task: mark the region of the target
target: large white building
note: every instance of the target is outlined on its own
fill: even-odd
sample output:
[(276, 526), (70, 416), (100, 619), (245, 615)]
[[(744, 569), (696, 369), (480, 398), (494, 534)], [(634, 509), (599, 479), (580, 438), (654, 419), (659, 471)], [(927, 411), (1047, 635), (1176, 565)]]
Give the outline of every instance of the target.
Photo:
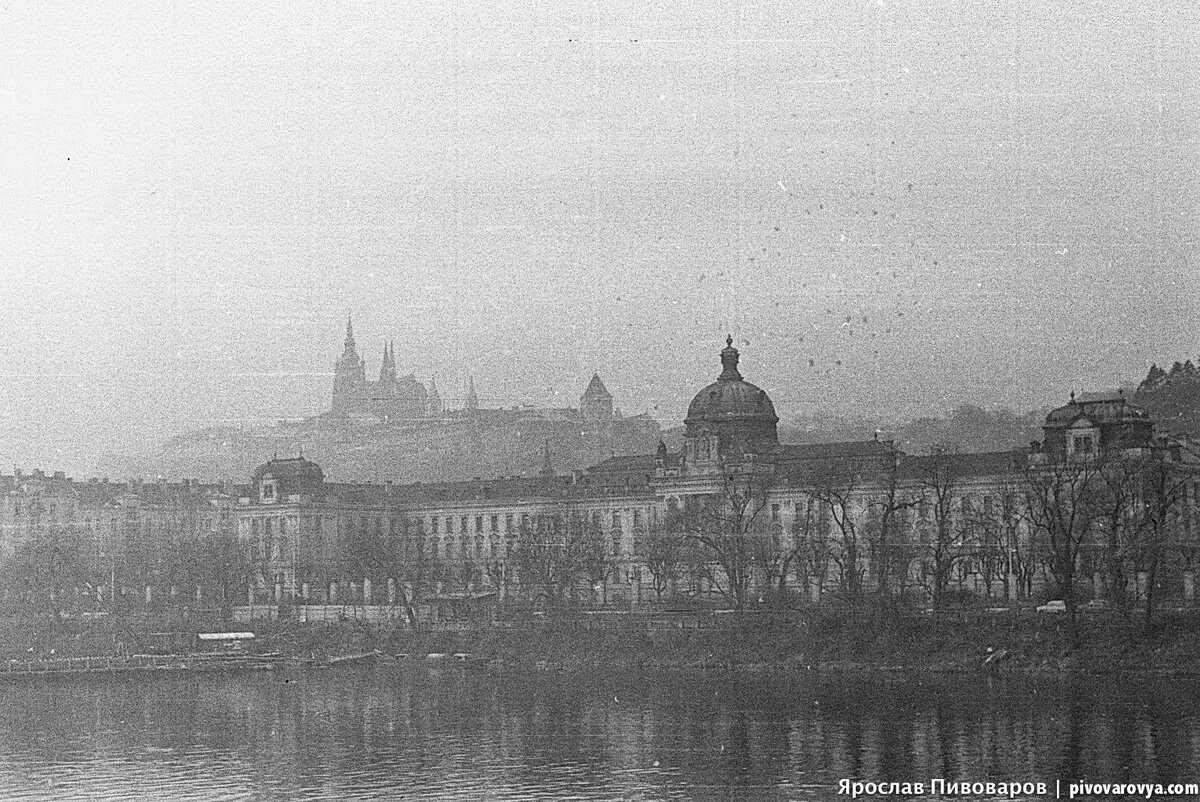
[(582, 471), (555, 473), (548, 451), (540, 476), (437, 483), (337, 483), (327, 481), (321, 467), (304, 457), (273, 459), (258, 467), (246, 485), (78, 482), (41, 473), (0, 477), (4, 552), (11, 557), (68, 538), (78, 542), (76, 567), (41, 579), (62, 599), (77, 589), (97, 604), (117, 594), (152, 603), (311, 605), (367, 604), (403, 608), (425, 599), (490, 595), (504, 603), (539, 606), (641, 604), (699, 598), (734, 606), (882, 595), (938, 605), (966, 595), (1016, 599), (1070, 590), (1077, 598), (1100, 597), (1120, 605), (1145, 600), (1191, 603), (1194, 563), (1200, 554), (1195, 508), (1200, 462), (1189, 443), (1156, 438), (1148, 415), (1119, 396), (1077, 399), (1047, 415), (1043, 442), (1029, 449), (981, 454), (909, 454), (881, 440), (804, 445), (779, 444), (774, 406), (766, 392), (743, 379), (731, 338), (720, 353), (721, 373), (690, 402), (682, 450), (610, 458)]
[[(1029, 597), (1046, 585), (1073, 587), (1077, 593), (1126, 600), (1144, 597), (1152, 580), (1165, 597), (1191, 599), (1191, 562), (1196, 536), (1194, 510), (1197, 461), (1188, 444), (1155, 439), (1149, 417), (1120, 396), (1076, 401), (1049, 413), (1043, 443), (1033, 449), (981, 454), (908, 454), (881, 440), (810, 445), (781, 445), (775, 432), (778, 420), (768, 393), (743, 379), (731, 338), (720, 353), (721, 371), (690, 403), (682, 452), (611, 458), (584, 471), (556, 476), (548, 464), (541, 477), (407, 485), (327, 485), (316, 466), (301, 459), (275, 460), (259, 469), (238, 509), (242, 539), (278, 556), (273, 577), (260, 580), (265, 593), (326, 601), (390, 583), (403, 597), (433, 592), (492, 590), (506, 599), (516, 594), (532, 603), (632, 604), (683, 596), (717, 598), (734, 605), (885, 593), (941, 603), (958, 595)], [(1150, 499), (1152, 478), (1163, 475), (1157, 503)]]

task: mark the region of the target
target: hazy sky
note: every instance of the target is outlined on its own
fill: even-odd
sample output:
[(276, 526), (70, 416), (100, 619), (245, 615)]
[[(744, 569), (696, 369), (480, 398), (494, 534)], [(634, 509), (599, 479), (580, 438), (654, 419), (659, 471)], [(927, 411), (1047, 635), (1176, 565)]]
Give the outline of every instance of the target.
[(745, 377), (769, 390), (782, 416), (824, 407), (900, 416), (968, 403), (1024, 409), (1061, 403), (1071, 387), (1098, 388), (1141, 377), (1151, 363), (1198, 356), (1197, 234), (1200, 229), (1200, 14), (1193, 0), (1160, 2), (679, 2), (241, 3), (49, 3), (0, 0), (0, 465), (104, 473), (106, 451), (134, 449), (195, 425), (252, 424), (326, 409), (348, 310), (373, 377), (385, 337), (395, 339), (400, 372), (437, 380), (452, 405), (472, 372), (485, 405), (571, 405), (597, 370), (626, 412), (652, 411), (667, 424), (678, 423), (692, 394), (720, 371), (716, 354), (728, 329), (739, 341)]

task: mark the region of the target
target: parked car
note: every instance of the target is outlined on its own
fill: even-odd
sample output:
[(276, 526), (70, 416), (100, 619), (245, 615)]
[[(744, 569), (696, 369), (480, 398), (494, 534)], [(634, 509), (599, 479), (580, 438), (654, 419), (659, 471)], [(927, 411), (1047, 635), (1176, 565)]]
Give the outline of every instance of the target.
[(1038, 606), (1036, 609), (1038, 613), (1064, 613), (1068, 611), (1064, 600), (1052, 600), (1043, 605)]

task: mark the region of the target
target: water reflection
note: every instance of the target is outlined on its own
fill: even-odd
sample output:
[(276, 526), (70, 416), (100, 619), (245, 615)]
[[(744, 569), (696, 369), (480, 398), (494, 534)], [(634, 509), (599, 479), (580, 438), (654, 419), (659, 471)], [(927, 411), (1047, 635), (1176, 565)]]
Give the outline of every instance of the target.
[(1200, 749), (1199, 687), (1195, 682), (1130, 680), (986, 680), (976, 677), (852, 677), (808, 674), (787, 679), (741, 677), (488, 674), (381, 667), (127, 681), (62, 679), (0, 685), (0, 797), (16, 799), (381, 799), (414, 798), (835, 799), (838, 779), (927, 782), (930, 778), (1041, 781), (1060, 779), (1170, 783), (1196, 779)]

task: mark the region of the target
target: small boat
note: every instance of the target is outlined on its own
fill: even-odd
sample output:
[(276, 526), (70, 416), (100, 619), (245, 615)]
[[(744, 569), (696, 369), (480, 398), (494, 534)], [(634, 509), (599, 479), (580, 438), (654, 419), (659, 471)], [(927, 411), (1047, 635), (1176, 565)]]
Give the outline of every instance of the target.
[(481, 657), (477, 657), (470, 653), (456, 653), (452, 655), (453, 660), (467, 668), (476, 668), (485, 666), (487, 661)]
[(380, 655), (379, 651), (373, 651), (355, 654), (343, 655), (328, 658), (321, 664), (327, 667), (344, 666), (376, 661)]

